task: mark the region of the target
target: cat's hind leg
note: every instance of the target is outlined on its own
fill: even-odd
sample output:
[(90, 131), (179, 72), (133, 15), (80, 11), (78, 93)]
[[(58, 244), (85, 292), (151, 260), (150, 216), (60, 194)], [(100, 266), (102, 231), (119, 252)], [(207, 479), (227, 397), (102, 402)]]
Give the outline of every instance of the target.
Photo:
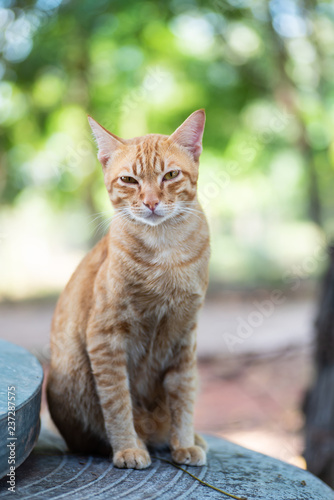
[(52, 419), (65, 440), (68, 447), (72, 452), (85, 454), (110, 455), (112, 450), (104, 429), (103, 418), (100, 408), (98, 399), (91, 382), (82, 375), (80, 381), (76, 381), (73, 377), (68, 377), (51, 368), (50, 371), (47, 384), (47, 397), (49, 409)]

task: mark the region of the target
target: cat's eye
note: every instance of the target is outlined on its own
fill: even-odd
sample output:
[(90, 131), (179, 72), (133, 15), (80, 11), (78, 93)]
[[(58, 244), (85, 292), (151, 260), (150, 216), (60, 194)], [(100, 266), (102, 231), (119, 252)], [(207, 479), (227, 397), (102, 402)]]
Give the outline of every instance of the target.
[(165, 174), (165, 177), (164, 175), (163, 180), (170, 180), (177, 177), (179, 174), (179, 170), (173, 170)]
[(123, 182), (127, 183), (138, 184), (138, 182), (135, 178), (128, 176), (121, 176), (120, 178)]

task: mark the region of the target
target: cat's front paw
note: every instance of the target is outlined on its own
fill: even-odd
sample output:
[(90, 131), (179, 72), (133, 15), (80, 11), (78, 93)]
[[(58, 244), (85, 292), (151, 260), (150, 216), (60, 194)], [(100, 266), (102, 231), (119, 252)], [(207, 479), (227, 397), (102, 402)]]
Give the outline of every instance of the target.
[(192, 446), (192, 447), (176, 449), (172, 451), (172, 457), (174, 461), (179, 464), (184, 464), (194, 466), (202, 466), (206, 464), (206, 454), (202, 447), (196, 446)]
[(151, 464), (151, 459), (149, 453), (145, 450), (137, 448), (130, 448), (122, 450), (116, 452), (113, 457), (113, 462), (116, 467), (121, 468), (126, 468), (143, 469), (149, 467)]

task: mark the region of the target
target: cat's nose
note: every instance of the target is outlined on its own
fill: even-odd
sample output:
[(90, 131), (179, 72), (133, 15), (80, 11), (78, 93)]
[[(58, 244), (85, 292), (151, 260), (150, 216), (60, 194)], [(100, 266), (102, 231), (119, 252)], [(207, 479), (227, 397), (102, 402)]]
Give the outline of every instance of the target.
[(148, 207), (153, 213), (159, 203), (159, 200), (157, 199), (149, 199), (144, 201), (143, 204), (147, 207)]

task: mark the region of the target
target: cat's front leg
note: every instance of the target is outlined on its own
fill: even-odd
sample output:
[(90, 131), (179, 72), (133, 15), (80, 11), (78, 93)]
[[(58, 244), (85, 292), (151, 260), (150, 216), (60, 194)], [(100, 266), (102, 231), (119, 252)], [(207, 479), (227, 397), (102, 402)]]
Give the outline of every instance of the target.
[(91, 326), (87, 332), (87, 350), (104, 418), (106, 432), (113, 451), (113, 462), (116, 467), (142, 469), (147, 467), (152, 463), (146, 447), (142, 440), (138, 437), (134, 427), (132, 407), (127, 369), (124, 335), (120, 333), (98, 332)]
[(203, 443), (195, 443), (195, 438), (193, 420), (194, 405), (196, 393), (197, 381), (196, 358), (196, 344), (193, 338), (188, 344), (182, 347), (178, 362), (169, 369), (165, 376), (164, 383), (171, 415), (170, 445), (173, 460), (177, 463), (198, 466), (206, 465), (206, 455)]

